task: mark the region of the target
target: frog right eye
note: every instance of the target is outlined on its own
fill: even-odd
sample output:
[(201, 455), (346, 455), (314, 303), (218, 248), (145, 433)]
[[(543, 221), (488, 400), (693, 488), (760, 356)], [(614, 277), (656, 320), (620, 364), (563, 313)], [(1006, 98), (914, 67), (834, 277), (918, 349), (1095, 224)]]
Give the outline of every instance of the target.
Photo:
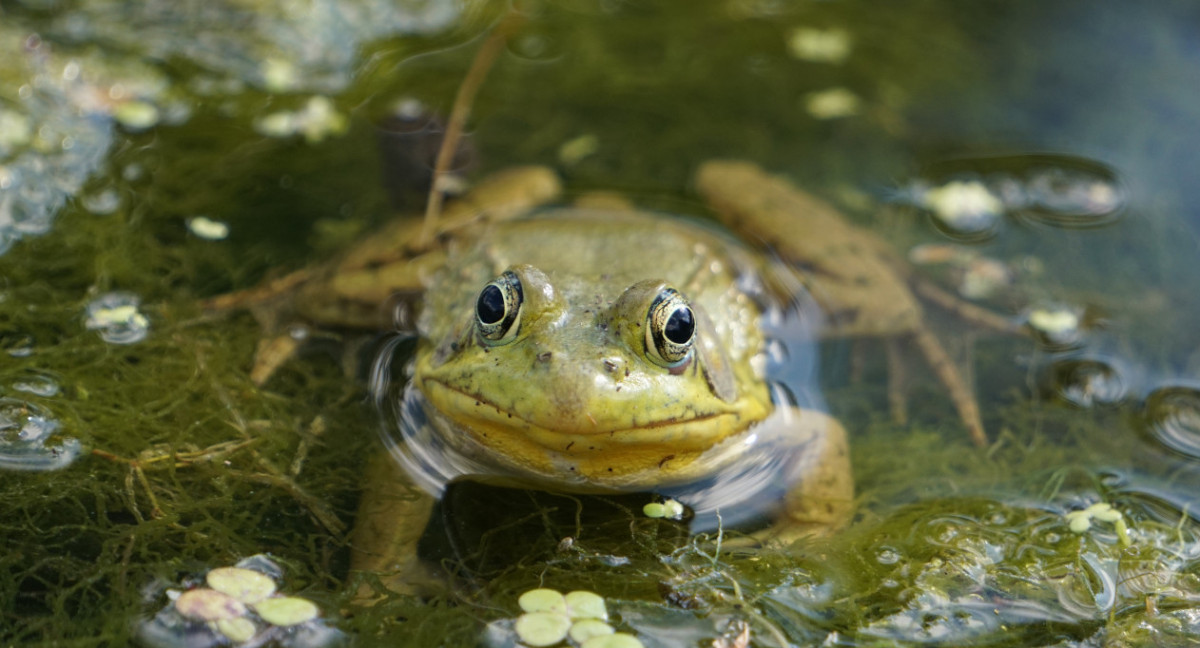
[(523, 300), (523, 292), (519, 278), (512, 271), (507, 271), (495, 280), (489, 283), (481, 290), (476, 303), (476, 326), (481, 338), (493, 343), (505, 343), (513, 339), (519, 327), (520, 311)]

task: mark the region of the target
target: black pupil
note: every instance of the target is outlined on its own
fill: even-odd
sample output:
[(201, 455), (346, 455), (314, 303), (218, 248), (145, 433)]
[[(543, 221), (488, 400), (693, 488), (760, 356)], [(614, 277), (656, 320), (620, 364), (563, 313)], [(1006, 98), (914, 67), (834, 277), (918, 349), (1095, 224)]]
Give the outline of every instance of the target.
[(667, 339), (676, 344), (685, 344), (691, 340), (694, 332), (694, 323), (691, 310), (685, 306), (677, 309), (671, 314), (666, 323), (664, 329), (664, 334)]
[(482, 291), (477, 302), (477, 315), (480, 321), (485, 324), (492, 324), (499, 323), (504, 318), (504, 299), (501, 289), (494, 285), (487, 285)]

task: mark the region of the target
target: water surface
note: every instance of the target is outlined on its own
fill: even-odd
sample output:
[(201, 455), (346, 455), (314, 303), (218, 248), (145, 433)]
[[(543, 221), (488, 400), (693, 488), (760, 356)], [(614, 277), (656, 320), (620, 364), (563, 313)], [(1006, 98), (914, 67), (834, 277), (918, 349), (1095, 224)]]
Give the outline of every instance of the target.
[[(659, 210), (702, 212), (689, 180), (700, 161), (718, 156), (752, 160), (838, 205), (853, 221), (885, 236), (925, 279), (1014, 321), (1046, 324), (1032, 337), (989, 335), (932, 306), (926, 318), (968, 376), (981, 405), (989, 447), (972, 446), (947, 396), (913, 350), (907, 350), (908, 418), (900, 424), (889, 414), (884, 346), (832, 340), (820, 347), (824, 400), (849, 430), (860, 505), (853, 524), (835, 536), (782, 552), (746, 555), (648, 523), (622, 502), (594, 505), (618, 511), (583, 532), (549, 514), (528, 517), (519, 546), (485, 537), (453, 559), (475, 579), (435, 601), (399, 596), (351, 616), (347, 541), (376, 425), (343, 332), (310, 330), (307, 351), (260, 389), (247, 376), (260, 328), (248, 313), (206, 318), (199, 301), (326, 258), (396, 213), (392, 198), (421, 209), (420, 181), (386, 183), (376, 137), (386, 115), (415, 102), (443, 116), (499, 4), (330, 0), (192, 3), (27, 0), (0, 2), (0, 529), (0, 641), (19, 644), (121, 644), (167, 601), (164, 590), (190, 585), (207, 570), (268, 551), (283, 570), (281, 588), (317, 601), (327, 622), (371, 646), (506, 643), (519, 592), (541, 584), (604, 594), (618, 625), (651, 645), (698, 645), (748, 624), (753, 645), (1185, 645), (1200, 633), (1197, 496), (1200, 467), (1200, 253), (1195, 123), (1200, 120), (1196, 8), (1185, 2), (1100, 7), (1087, 2), (696, 2), (570, 1), (533, 3), (477, 98), (460, 175), (467, 181), (512, 164), (551, 164), (573, 190), (618, 189)], [(1001, 199), (968, 221), (948, 221), (931, 195), (955, 182), (983, 186)], [(488, 494), (466, 490), (464, 517), (489, 508)], [(566, 501), (532, 500), (533, 511), (574, 510)]]

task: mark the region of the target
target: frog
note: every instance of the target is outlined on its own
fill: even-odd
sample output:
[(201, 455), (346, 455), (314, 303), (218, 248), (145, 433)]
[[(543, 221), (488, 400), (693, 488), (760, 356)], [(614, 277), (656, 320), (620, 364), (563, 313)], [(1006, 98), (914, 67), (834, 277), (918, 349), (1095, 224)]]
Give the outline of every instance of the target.
[[(947, 384), (967, 426), (978, 425), (978, 409), (936, 339), (922, 327), (920, 305), (880, 239), (845, 222), (833, 207), (749, 162), (716, 160), (702, 164), (695, 176), (696, 191), (711, 204), (718, 224), (638, 209), (609, 195), (560, 206), (561, 180), (546, 167), (520, 167), (494, 174), (447, 208), (432, 240), (419, 220), (397, 220), (332, 263), (209, 302), (214, 310), (251, 306), (277, 323), (288, 317), (333, 326), (381, 331), (393, 325), (395, 309), (417, 311), (409, 323), (417, 342), (403, 390), (383, 407), (398, 411), (399, 426), (383, 436), (387, 451), (371, 463), (351, 542), (353, 570), (377, 574), (389, 588), (405, 591), (423, 568), (415, 547), (438, 495), (454, 479), (480, 475), (506, 484), (576, 493), (651, 492), (678, 499), (692, 509), (700, 526), (736, 522), (733, 511), (764, 511), (772, 521), (754, 535), (762, 542), (789, 543), (841, 527), (853, 511), (853, 480), (846, 431), (839, 421), (772, 382), (766, 365), (782, 323), (804, 320), (814, 308), (833, 314), (834, 334), (914, 337), (919, 348), (935, 347), (934, 370)], [(254, 373), (260, 378), (278, 364), (278, 347), (263, 344)]]

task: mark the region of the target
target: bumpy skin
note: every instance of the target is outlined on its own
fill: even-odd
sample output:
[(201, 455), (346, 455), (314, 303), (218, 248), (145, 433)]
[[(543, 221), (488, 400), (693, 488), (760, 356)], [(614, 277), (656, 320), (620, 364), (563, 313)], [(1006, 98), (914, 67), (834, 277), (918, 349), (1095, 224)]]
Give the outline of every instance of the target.
[[(388, 460), (374, 468), (381, 475), (365, 494), (355, 536), (355, 568), (391, 574), (389, 585), (403, 590), (415, 577), (414, 533), (429, 505), (407, 482), (406, 477), (432, 490), (460, 473), (499, 475), (513, 482), (572, 491), (655, 491), (675, 494), (699, 511), (732, 510), (766, 494), (759, 482), (786, 485), (775, 508), (777, 523), (768, 533), (785, 539), (833, 527), (845, 518), (853, 495), (844, 429), (822, 413), (772, 403), (764, 371), (763, 308), (774, 302), (760, 277), (766, 261), (729, 235), (692, 222), (627, 209), (565, 208), (519, 215), (520, 210), (496, 209), (476, 195), (470, 201), (485, 216), (473, 224), (456, 225), (424, 257), (365, 265), (354, 255), (356, 280), (335, 272), (331, 286), (368, 286), (361, 276), (417, 278), (413, 287), (393, 281), (386, 290), (421, 291), (420, 340), (408, 396), (428, 421), (408, 439), (445, 453), (446, 464), (410, 477)], [(696, 315), (696, 337), (687, 361), (666, 367), (649, 355), (647, 313), (656, 296), (669, 286), (684, 296)], [(475, 306), (482, 287), (508, 270), (519, 278), (524, 297), (514, 335), (500, 343), (485, 340), (476, 327)], [(505, 196), (528, 195), (517, 186), (546, 186), (544, 170), (526, 169), (505, 178)], [(311, 291), (329, 305), (340, 290)], [(370, 250), (404, 249), (373, 242)], [(414, 466), (399, 446), (400, 463)]]

